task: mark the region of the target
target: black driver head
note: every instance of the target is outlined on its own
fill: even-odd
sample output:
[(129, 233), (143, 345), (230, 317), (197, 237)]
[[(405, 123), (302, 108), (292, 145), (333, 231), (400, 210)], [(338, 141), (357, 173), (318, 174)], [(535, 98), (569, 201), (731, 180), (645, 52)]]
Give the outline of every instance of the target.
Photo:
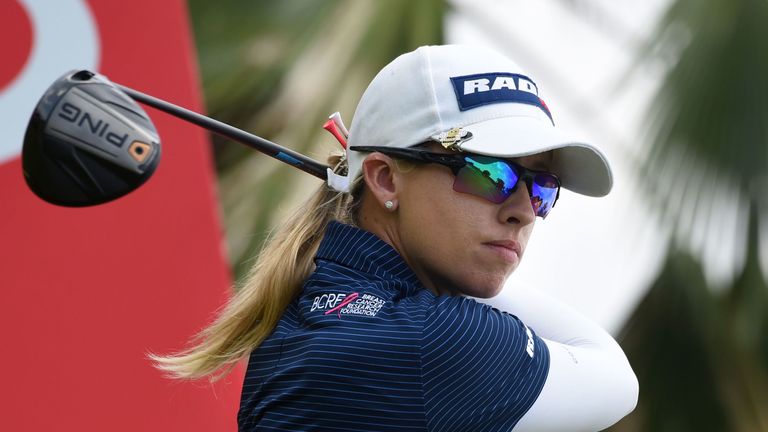
[(89, 71), (81, 70), (67, 73), (52, 84), (39, 101), (28, 124), (24, 140), (22, 155), (23, 172), (27, 183), (34, 193), (44, 200), (57, 205), (76, 207), (100, 204), (120, 197), (139, 187), (148, 179), (157, 167), (160, 157), (160, 141), (154, 125), (141, 107), (104, 77)]

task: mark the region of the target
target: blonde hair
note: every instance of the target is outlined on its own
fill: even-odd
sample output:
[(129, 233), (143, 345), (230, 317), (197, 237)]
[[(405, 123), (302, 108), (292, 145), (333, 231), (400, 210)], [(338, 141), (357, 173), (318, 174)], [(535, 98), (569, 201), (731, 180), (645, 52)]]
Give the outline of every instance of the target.
[[(289, 218), (276, 228), (264, 246), (241, 288), (237, 291), (212, 323), (195, 336), (190, 347), (178, 353), (166, 356), (153, 354), (148, 355), (158, 369), (166, 372), (171, 378), (194, 379), (209, 376), (212, 382), (227, 374), (239, 361), (247, 356), (267, 338), (277, 324), (287, 306), (299, 294), (304, 281), (314, 269), (313, 259), (328, 222), (335, 219), (348, 224), (356, 225), (364, 182), (358, 177), (351, 194), (335, 192), (323, 184), (310, 199)], [(335, 171), (343, 172), (347, 166), (340, 155), (333, 155), (328, 159)]]

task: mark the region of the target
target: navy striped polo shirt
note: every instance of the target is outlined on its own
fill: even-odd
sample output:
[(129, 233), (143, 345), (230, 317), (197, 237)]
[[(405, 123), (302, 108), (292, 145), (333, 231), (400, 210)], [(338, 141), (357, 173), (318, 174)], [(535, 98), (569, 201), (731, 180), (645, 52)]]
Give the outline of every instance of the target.
[(510, 431), (540, 394), (549, 370), (549, 353), (543, 341), (514, 316), (461, 296), (436, 296), (422, 285), (409, 267), (394, 249), (371, 233), (336, 222), (330, 222), (315, 258), (316, 270), (306, 281), (300, 296), (290, 304), (272, 334), (251, 354), (244, 382), (238, 419), (239, 431)]

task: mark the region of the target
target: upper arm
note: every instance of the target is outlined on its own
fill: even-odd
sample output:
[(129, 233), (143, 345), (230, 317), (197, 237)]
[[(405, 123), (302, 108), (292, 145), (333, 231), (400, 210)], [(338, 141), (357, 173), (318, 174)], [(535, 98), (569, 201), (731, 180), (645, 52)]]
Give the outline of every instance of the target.
[(539, 291), (521, 286), (517, 286), (506, 294), (485, 301), (500, 309), (514, 314), (522, 319), (541, 336), (549, 349), (550, 365), (548, 378), (537, 400), (519, 422), (514, 430), (543, 432), (594, 431), (601, 430), (613, 424), (633, 410), (637, 402), (639, 388), (637, 379), (622, 349), (610, 335), (596, 324), (570, 307)]
[(624, 355), (618, 356), (613, 352), (598, 345), (576, 346), (545, 340), (550, 352), (550, 366), (548, 378), (537, 400), (519, 422), (513, 431), (559, 432), (570, 431), (596, 431), (604, 429), (613, 424), (633, 410), (637, 402), (638, 382)]

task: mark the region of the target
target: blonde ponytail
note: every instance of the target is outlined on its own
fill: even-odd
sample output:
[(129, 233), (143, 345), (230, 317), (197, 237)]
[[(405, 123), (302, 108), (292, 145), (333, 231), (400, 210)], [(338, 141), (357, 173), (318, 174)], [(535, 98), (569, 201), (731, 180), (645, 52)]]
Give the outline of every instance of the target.
[[(213, 382), (230, 371), (238, 361), (249, 355), (273, 330), (288, 305), (299, 293), (303, 283), (313, 270), (313, 259), (327, 224), (333, 219), (350, 224), (355, 224), (363, 183), (359, 179), (351, 194), (340, 193), (330, 190), (324, 183), (311, 198), (288, 219), (278, 227), (267, 241), (241, 288), (233, 296), (213, 323), (199, 333), (193, 340), (193, 346), (177, 354), (166, 356), (150, 354), (149, 358), (155, 362), (155, 366), (175, 378), (192, 379), (210, 376)], [(328, 159), (331, 165), (343, 171), (343, 160), (337, 154)]]

